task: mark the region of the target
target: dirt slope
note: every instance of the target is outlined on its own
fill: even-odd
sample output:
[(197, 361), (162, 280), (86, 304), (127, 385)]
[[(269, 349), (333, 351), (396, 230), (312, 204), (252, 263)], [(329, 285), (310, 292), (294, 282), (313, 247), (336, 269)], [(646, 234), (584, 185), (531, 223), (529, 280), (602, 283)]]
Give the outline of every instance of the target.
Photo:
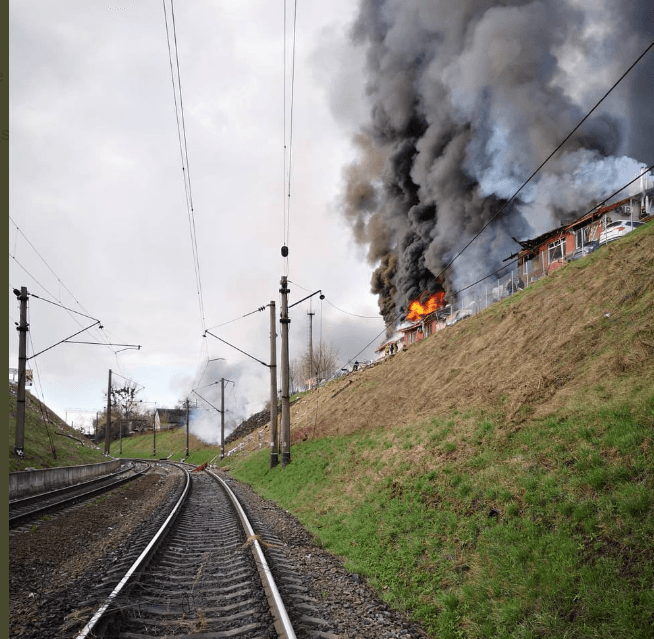
[(300, 399), (291, 410), (293, 440), (333, 434), (345, 434), (363, 428), (392, 427), (415, 422), (425, 417), (469, 409), (500, 410), (511, 421), (542, 415), (556, 409), (579, 409), (583, 404), (640, 393), (654, 387), (654, 223), (601, 249), (582, 261), (572, 263), (511, 298), (494, 305), (474, 317), (442, 331), (372, 367), (337, 380)]

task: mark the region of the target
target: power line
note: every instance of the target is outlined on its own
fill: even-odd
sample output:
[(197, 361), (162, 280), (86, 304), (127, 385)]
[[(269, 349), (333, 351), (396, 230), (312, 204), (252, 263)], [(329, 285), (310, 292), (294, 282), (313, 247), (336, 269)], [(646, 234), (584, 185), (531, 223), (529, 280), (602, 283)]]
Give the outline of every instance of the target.
[(654, 40), (611, 87), (595, 105), (563, 140), (548, 156), (519, 188), (499, 209), (471, 240), (464, 246), (440, 272), (436, 279), (439, 279), (449, 269), (454, 262), (483, 232), (506, 208), (517, 196), (524, 188), (562, 147), (608, 96), (636, 65), (654, 46)]
[[(74, 301), (87, 315), (90, 319), (96, 319), (89, 315), (89, 311), (80, 303), (70, 290), (54, 271), (50, 265), (32, 243), (13, 218), (9, 216), (11, 221), (16, 228), (17, 232), (21, 234), (41, 260), (54, 276), (59, 284), (70, 296)], [(58, 296), (52, 293), (40, 282), (19, 262), (15, 256), (16, 250), (16, 242), (14, 245), (14, 254), (10, 256), (26, 274), (42, 289), (51, 297), (61, 302)], [(99, 328), (102, 335), (98, 338), (101, 339), (104, 335), (104, 341), (109, 349), (115, 353), (109, 344), (110, 340), (106, 335), (102, 327)], [(62, 306), (70, 313), (83, 314)], [(83, 325), (75, 318), (71, 318), (81, 327)], [(30, 293), (33, 297), (39, 297), (33, 293)], [(50, 301), (43, 298), (38, 298), (44, 301)]]
[[(338, 307), (332, 303), (325, 297), (325, 301), (331, 306), (337, 310), (341, 312), (352, 316), (357, 317), (364, 319), (371, 319), (378, 320), (383, 319), (379, 315), (375, 316), (364, 316), (349, 312), (342, 309)], [(294, 281), (288, 280), (289, 284), (293, 284), (299, 288), (308, 292), (312, 292), (310, 290), (300, 285)]]
[[(638, 175), (613, 193), (598, 204), (594, 206), (581, 216), (582, 218), (600, 208), (604, 204), (632, 184), (648, 173), (654, 168), (654, 163)], [(404, 313), (397, 313), (391, 321), (386, 323), (384, 329), (379, 333), (355, 355), (348, 360), (345, 364), (346, 365), (355, 359), (368, 348), (390, 327), (395, 325), (397, 321)], [(500, 268), (469, 285), (454, 292), (452, 295), (455, 296), (468, 289), (499, 273), (508, 267), (518, 262), (517, 259), (504, 265)]]
[(270, 365), (262, 361), (230, 343), (223, 339), (215, 335), (208, 330), (206, 330), (205, 333), (208, 334), (234, 349), (240, 352), (248, 357), (269, 368)]
[(121, 377), (124, 381), (130, 382), (143, 389), (145, 388), (144, 386), (131, 379), (125, 377), (113, 371), (112, 373), (112, 377), (115, 376)]
[(41, 297), (31, 292), (30, 296), (34, 298), (39, 299), (46, 302), (70, 312), (80, 315), (89, 319), (100, 321), (96, 318), (92, 317), (86, 314), (80, 313), (64, 306)]
[(324, 299), (328, 304), (337, 310), (343, 313), (351, 316), (360, 318), (365, 319), (378, 320), (382, 319), (381, 316), (366, 316), (360, 315), (346, 311), (338, 307), (329, 301), (329, 299)]
[(654, 164), (651, 164), (648, 168), (643, 171), (633, 179), (595, 206), (585, 213), (583, 217), (591, 213), (595, 210), (599, 208), (622, 191), (648, 173), (654, 168)]
[[(88, 310), (83, 307), (83, 305), (79, 302), (68, 288), (62, 281), (45, 259), (27, 237), (10, 215), (9, 217), (11, 222), (15, 225), (17, 232), (21, 234), (33, 250), (57, 280), (60, 285), (65, 289), (78, 306), (88, 314)], [(55, 299), (62, 300), (51, 294)], [(14, 260), (16, 251), (14, 245), (14, 256)]]
[(72, 337), (74, 337), (90, 329), (99, 324), (99, 320), (93, 324), (85, 328), (84, 328), (52, 345), (33, 355), (27, 358), (28, 360), (34, 358), (43, 353), (48, 351), (57, 346), (64, 343)]
[[(284, 53), (283, 70), (284, 96), (283, 105), (284, 111), (283, 115), (284, 125), (284, 174), (283, 178), (284, 196), (283, 219), (284, 223), (283, 230), (283, 246), (287, 249), (290, 239), (291, 184), (292, 170), (293, 117), (294, 111), (294, 91), (296, 48), (297, 18), (297, 0), (294, 1), (293, 34), (291, 60), (290, 103), (288, 142), (288, 149), (286, 145), (286, 96), (287, 92), (286, 85), (286, 58), (287, 38), (286, 31), (287, 13), (285, 0), (284, 5), (284, 36), (283, 41)], [(288, 250), (282, 252), (285, 263), (285, 274), (288, 275)], [(288, 171), (285, 167), (288, 155)]]
[[(36, 359), (34, 363), (38, 385), (42, 399), (40, 402), (40, 409), (48, 438), (50, 442), (51, 449), (54, 459), (56, 459), (56, 452), (53, 433), (51, 431), (47, 414), (47, 409), (45, 403), (45, 397), (40, 377), (40, 373)], [(28, 331), (28, 335), (32, 352), (33, 353), (34, 349), (31, 332)], [(28, 315), (28, 325), (31, 325), (31, 319), (29, 306), (27, 311)], [(39, 392), (37, 389), (37, 399)]]
[[(179, 147), (185, 193), (185, 198), (191, 243), (193, 262), (202, 328), (206, 329), (205, 313), (204, 306), (196, 227), (192, 194), (190, 170), (183, 103), (183, 98), (177, 41), (173, 0), (170, 0), (170, 10), (171, 14), (177, 83), (175, 81), (175, 71), (173, 65), (170, 30), (169, 29), (165, 0), (162, 0), (172, 86)], [(177, 97), (179, 94), (179, 106)]]
[(264, 311), (267, 306), (268, 305), (264, 305), (250, 312), (244, 314), (238, 317), (220, 324), (208, 328), (208, 330), (224, 326), (254, 314), (260, 312)]

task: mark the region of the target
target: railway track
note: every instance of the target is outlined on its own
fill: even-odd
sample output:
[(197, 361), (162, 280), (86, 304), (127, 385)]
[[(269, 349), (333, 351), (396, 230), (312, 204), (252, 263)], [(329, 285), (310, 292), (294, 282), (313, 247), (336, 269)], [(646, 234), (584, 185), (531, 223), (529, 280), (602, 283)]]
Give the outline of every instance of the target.
[(15, 500), (9, 501), (9, 525), (10, 529), (16, 528), (34, 519), (87, 500), (103, 493), (108, 492), (146, 473), (150, 467), (146, 462), (131, 463), (125, 468), (115, 473), (71, 486)]
[(256, 534), (232, 492), (217, 476), (207, 472), (192, 473), (185, 469), (186, 484), (166, 520), (127, 570), (123, 564), (124, 574), (113, 576), (118, 583), (79, 634), (78, 639), (105, 637), (128, 639), (169, 636), (182, 637), (285, 637), (295, 639), (296, 635)]

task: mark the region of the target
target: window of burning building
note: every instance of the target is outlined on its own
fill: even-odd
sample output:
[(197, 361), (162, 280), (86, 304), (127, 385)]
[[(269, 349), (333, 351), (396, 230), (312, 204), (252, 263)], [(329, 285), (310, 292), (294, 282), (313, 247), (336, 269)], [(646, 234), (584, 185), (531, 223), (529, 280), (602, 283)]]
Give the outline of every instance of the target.
[(565, 238), (561, 238), (553, 242), (548, 244), (548, 263), (550, 264), (558, 260), (563, 258), (565, 255)]
[(575, 233), (575, 248), (580, 248), (586, 245), (590, 242), (591, 226), (586, 226), (576, 230)]

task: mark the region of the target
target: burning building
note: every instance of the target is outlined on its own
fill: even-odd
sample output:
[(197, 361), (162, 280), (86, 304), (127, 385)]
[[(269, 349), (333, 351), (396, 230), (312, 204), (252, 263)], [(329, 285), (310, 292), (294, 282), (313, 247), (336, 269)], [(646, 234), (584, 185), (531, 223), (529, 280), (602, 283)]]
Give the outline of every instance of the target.
[(448, 302), (456, 302), (456, 292), (501, 267), (515, 246), (513, 238), (537, 237), (561, 222), (567, 223), (637, 175), (641, 159), (650, 160), (654, 126), (651, 97), (654, 55), (645, 56), (602, 109), (591, 115), (508, 206), (508, 202), (533, 172), (582, 119), (603, 92), (628, 68), (654, 38), (654, 23), (646, 19), (647, 3), (643, 0), (626, 4), (613, 0), (603, 2), (463, 0), (458, 2), (363, 0), (351, 32), (352, 46), (365, 50), (365, 84), (370, 116), (355, 137), (359, 158), (347, 168), (342, 207), (357, 241), (367, 248), (367, 258), (374, 270), (370, 284), (392, 335), (401, 317), (413, 317), (411, 307), (426, 290), (428, 297), (441, 291)]

